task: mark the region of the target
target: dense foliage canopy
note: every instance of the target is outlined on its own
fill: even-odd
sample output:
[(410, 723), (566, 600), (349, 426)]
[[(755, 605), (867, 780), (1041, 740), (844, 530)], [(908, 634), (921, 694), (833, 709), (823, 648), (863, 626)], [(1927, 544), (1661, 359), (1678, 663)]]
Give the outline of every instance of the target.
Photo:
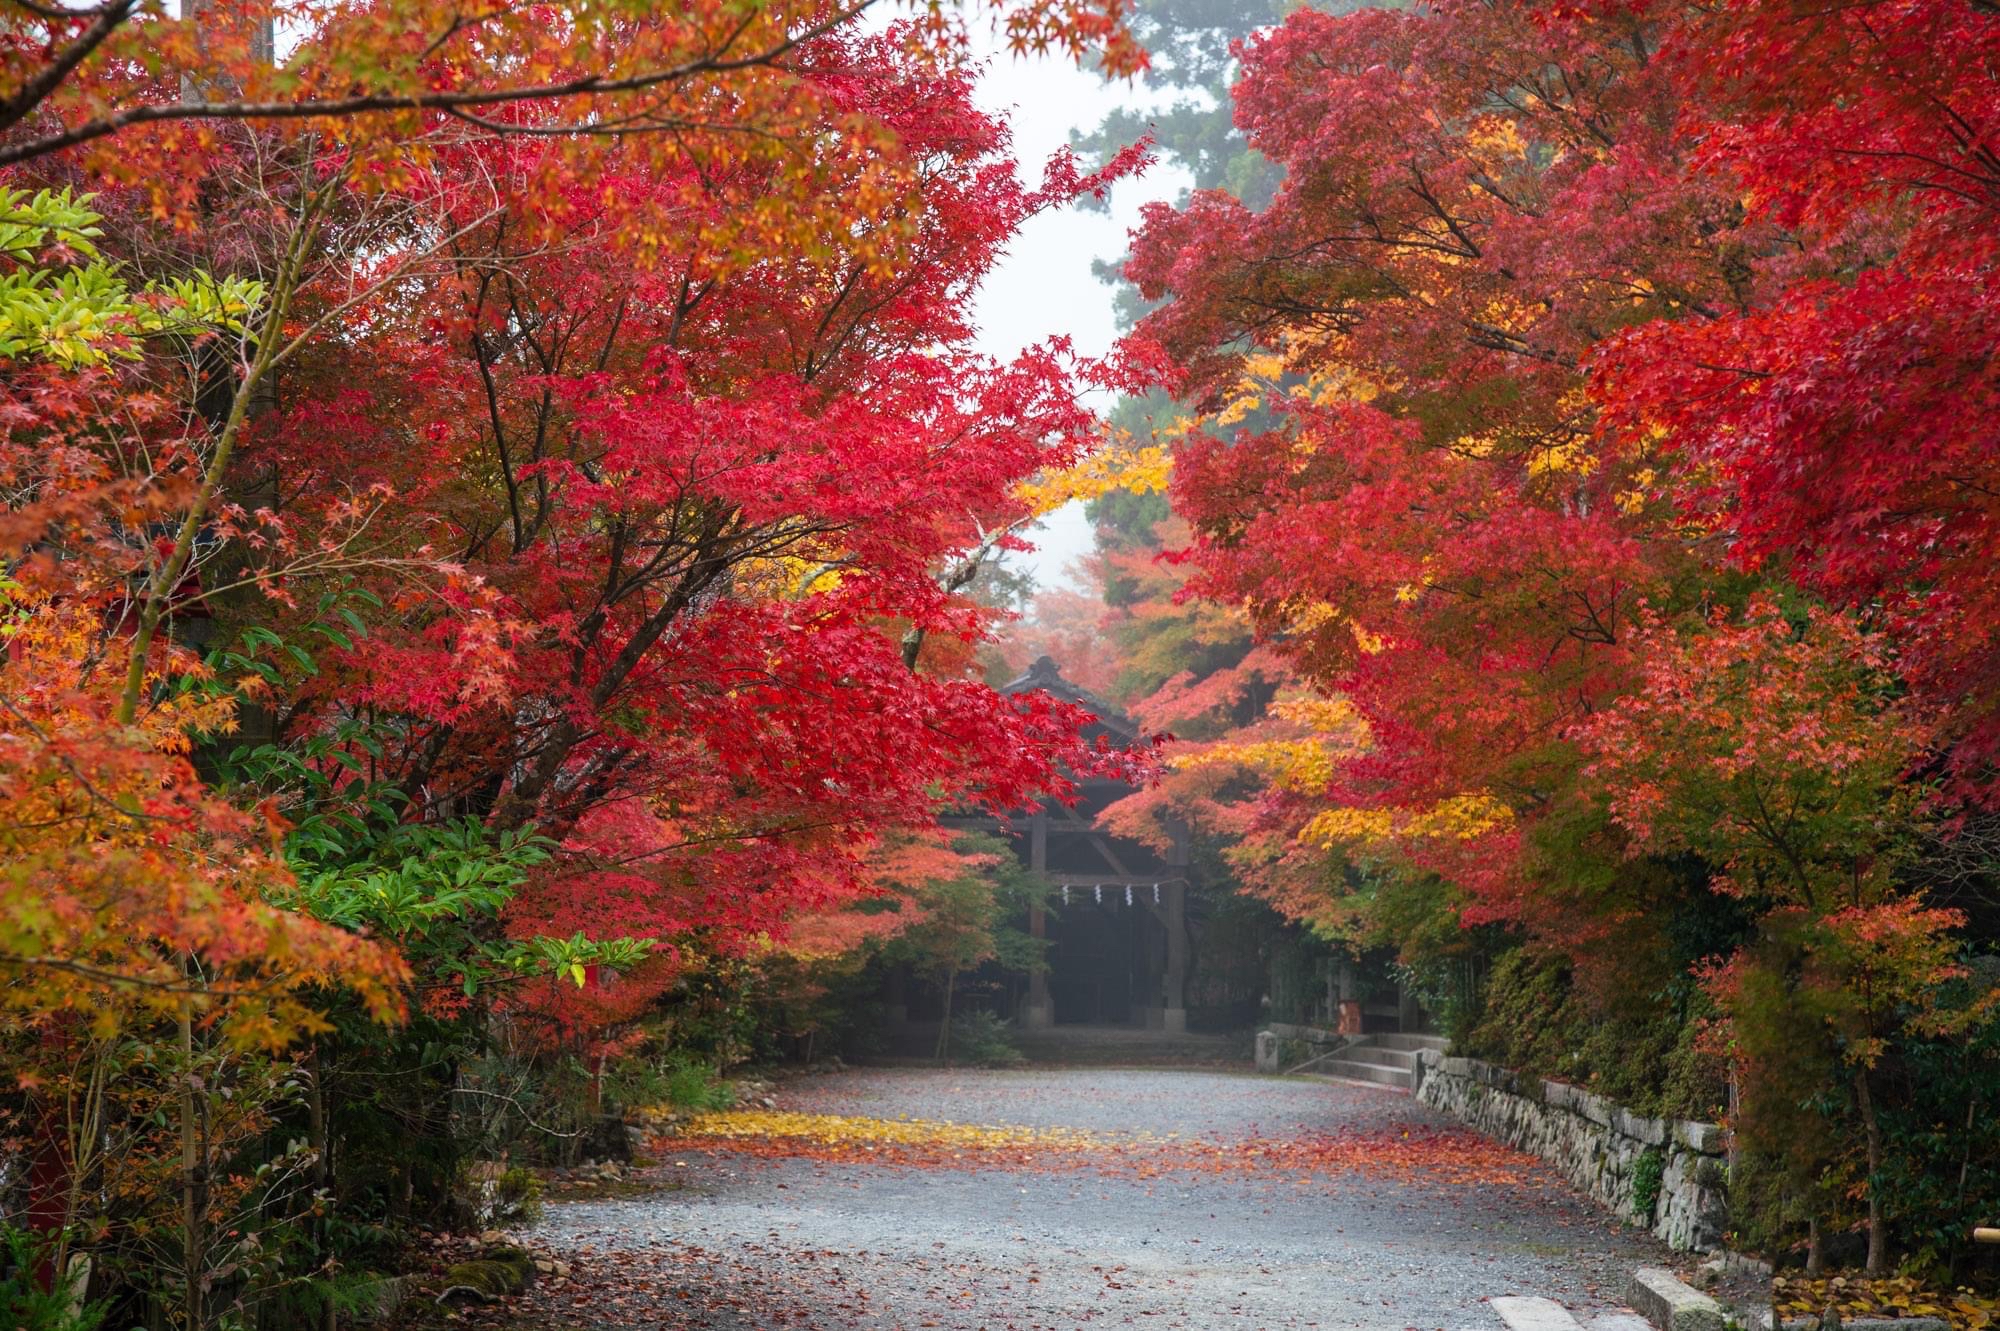
[[(96, 1288), (168, 1308), (189, 1328), (262, 1316), (352, 1256), (349, 1228), (444, 1204), (466, 1156), (502, 1149), (578, 1064), (599, 1101), (605, 1058), (662, 999), (910, 876), (965, 877), (936, 820), (947, 809), (1012, 810), (1126, 759), (1084, 745), (1078, 709), (988, 688), (972, 665), (994, 617), (966, 591), (1033, 513), (1026, 482), (1082, 460), (1098, 433), (1081, 394), (1124, 381), (1055, 338), (1003, 364), (973, 351), (969, 296), (1023, 222), (1091, 195), (1141, 161), (1135, 148), (1092, 174), (1062, 154), (1024, 180), (1003, 124), (973, 106), (962, 24), (999, 23), (1013, 48), (1142, 63), (1113, 5), (1031, 3), (966, 17), (939, 7), (864, 25), (860, 6), (583, 3), (531, 6), (109, 1), (92, 7), (10, 5), (0, 32), (0, 351), (5, 399), (0, 769), (7, 884), (0, 908), (10, 1147), (52, 1270), (94, 1252)], [(414, 1128), (423, 1151), (399, 1154), (392, 1123)]]
[[(712, 1093), (695, 1062), (813, 1036), (884, 965), (943, 986), (986, 963), (1042, 964), (1020, 924), (1046, 887), (943, 820), (1065, 798), (1079, 774), (1152, 775), (1141, 756), (1085, 744), (1082, 709), (987, 680), (1008, 616), (1000, 560), (1039, 513), (1079, 498), (1095, 505), (1102, 599), (1047, 597), (1007, 650), (1044, 651), (1176, 742), (1164, 771), (1105, 816), (1108, 829), (1168, 846), (1193, 829), (1197, 866), (1348, 950), (1388, 952), (1460, 1040), (1532, 1062), (1576, 1022), (1649, 1031), (1660, 1074), (1610, 1066), (1587, 1032), (1563, 1056), (1678, 1113), (1728, 1111), (1745, 1149), (1743, 1232), (1772, 1247), (1865, 1229), (1867, 1262), (1954, 1259), (1940, 1197), (2000, 1187), (2000, 1140), (1931, 1127), (1943, 1099), (1988, 1093), (2000, 844), (2000, 18), (1984, 0), (1690, 6), (1639, 0), (1236, 9), (1199, 0), (1035, 0), (894, 14), (796, 1), (435, 6), (414, 0), (108, 0), (82, 7), (0, 0), (0, 1086), (1, 1204), (48, 1286), (88, 1266), (91, 1295), (194, 1329), (325, 1314), (349, 1266), (387, 1264), (424, 1218), (483, 1223), (500, 1185), (470, 1170), (531, 1134), (554, 1156), (582, 1152), (622, 1097)], [(1193, 193), (1149, 208), (1124, 268), (1132, 330), (1111, 358), (1082, 358), (1060, 334), (1004, 362), (977, 352), (970, 299), (1023, 226), (1048, 210), (1095, 202), (1158, 152), (1191, 171)], [(1124, 116), (1027, 175), (974, 93), (964, 25), (993, 22), (1013, 49), (1089, 59), (1171, 97), (1148, 142)]]
[(1441, 1007), (1477, 1018), (1481, 962), (1516, 942), (1557, 957), (1602, 1011), (1658, 1001), (1738, 1074), (1746, 1131), (1815, 1100), (1849, 1132), (1791, 1176), (1787, 1215), (1818, 1221), (1846, 1195), (1868, 1199), (1872, 1266), (1886, 1261), (1880, 1088), (1904, 1081), (1921, 1041), (1962, 1038), (1988, 1007), (1959, 955), (1988, 945), (1996, 690), (1992, 677), (1996, 135), (1995, 16), (1961, 1), (1703, 8), (1640, 3), (1492, 5), (1441, 0), (1412, 8), (1298, 11), (1238, 44), (1233, 114), (1247, 147), (1283, 169), (1270, 203), (1220, 187), (1151, 210), (1125, 271), (1149, 306), (1127, 347), (1160, 365), (1151, 431), (1172, 450), (1170, 577), (1121, 569), (1130, 526), (1111, 536), (1109, 582), (1125, 634), (1176, 645), (1177, 669), (1135, 672), (1147, 713), (1189, 735), (1165, 784), (1113, 812), (1123, 829), (1162, 836), (1169, 813), (1206, 825), (1251, 889), (1326, 933), (1394, 946)]

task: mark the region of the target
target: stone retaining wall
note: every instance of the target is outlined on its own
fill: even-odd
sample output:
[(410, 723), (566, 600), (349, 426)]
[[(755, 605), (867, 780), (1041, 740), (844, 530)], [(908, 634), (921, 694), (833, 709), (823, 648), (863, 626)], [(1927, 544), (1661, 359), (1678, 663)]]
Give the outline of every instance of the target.
[[(1727, 1212), (1724, 1134), (1719, 1125), (1637, 1116), (1595, 1095), (1568, 1084), (1523, 1077), (1493, 1065), (1427, 1050), (1420, 1055), (1416, 1098), (1493, 1137), (1546, 1159), (1574, 1184), (1630, 1222), (1645, 1227), (1679, 1251), (1710, 1251), (1721, 1247)], [(1642, 1211), (1634, 1195), (1648, 1156), (1659, 1160), (1657, 1196), (1648, 1212)]]

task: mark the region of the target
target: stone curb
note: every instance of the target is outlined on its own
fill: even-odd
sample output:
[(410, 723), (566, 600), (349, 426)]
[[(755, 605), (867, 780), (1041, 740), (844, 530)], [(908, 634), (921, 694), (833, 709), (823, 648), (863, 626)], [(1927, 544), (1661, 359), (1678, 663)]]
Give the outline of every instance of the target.
[(1628, 1302), (1660, 1331), (1725, 1331), (1726, 1316), (1720, 1303), (1683, 1282), (1668, 1269), (1656, 1267), (1642, 1267), (1634, 1272), (1627, 1294)]

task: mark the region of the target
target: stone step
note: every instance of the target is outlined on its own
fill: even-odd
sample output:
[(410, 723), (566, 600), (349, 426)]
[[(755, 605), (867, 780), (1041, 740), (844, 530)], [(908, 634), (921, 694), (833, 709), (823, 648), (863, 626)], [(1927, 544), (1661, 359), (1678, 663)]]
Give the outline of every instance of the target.
[(1317, 1064), (1314, 1071), (1322, 1075), (1350, 1080), (1364, 1081), (1409, 1090), (1414, 1079), (1409, 1071), (1373, 1063), (1351, 1061), (1344, 1059), (1331, 1060)]
[(1582, 1325), (1563, 1305), (1551, 1299), (1539, 1297), (1502, 1296), (1490, 1299), (1490, 1305), (1510, 1331), (1583, 1331)]
[(1409, 1071), (1417, 1067), (1418, 1057), (1415, 1052), (1393, 1048), (1381, 1047), (1369, 1042), (1363, 1042), (1340, 1051), (1342, 1057), (1348, 1061), (1369, 1063)]
[(1384, 1033), (1369, 1037), (1371, 1042), (1386, 1048), (1416, 1052), (1427, 1049), (1444, 1051), (1450, 1043), (1446, 1037), (1426, 1034), (1404, 1033)]
[(1577, 1314), (1555, 1300), (1537, 1297), (1504, 1296), (1493, 1298), (1489, 1303), (1509, 1331), (1655, 1331), (1649, 1322), (1630, 1308), (1600, 1309)]

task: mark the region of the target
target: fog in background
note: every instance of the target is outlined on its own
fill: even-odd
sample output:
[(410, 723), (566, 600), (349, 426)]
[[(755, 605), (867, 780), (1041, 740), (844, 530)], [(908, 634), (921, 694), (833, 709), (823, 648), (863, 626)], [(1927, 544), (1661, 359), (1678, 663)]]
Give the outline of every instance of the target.
[[(1025, 227), (976, 294), (975, 307), (980, 349), (1002, 360), (1052, 336), (1068, 335), (1081, 356), (1106, 354), (1117, 338), (1113, 289), (1094, 277), (1092, 261), (1121, 257), (1145, 202), (1177, 199), (1191, 184), (1186, 171), (1157, 163), (1140, 176), (1120, 183), (1111, 193), (1109, 211), (1074, 206), (1036, 218)], [(970, 21), (974, 46), (987, 67), (976, 91), (981, 108), (1004, 116), (1013, 130), (1015, 154), (1025, 179), (1036, 182), (1049, 156), (1069, 143), (1072, 132), (1094, 130), (1112, 109), (1144, 105), (1155, 95), (1135, 83), (1105, 81), (1061, 54), (1021, 57), (1006, 51), (1003, 39), (975, 14)], [(1031, 537), (1038, 549), (1009, 557), (1013, 567), (1029, 571), (1041, 587), (1077, 586), (1068, 573), (1069, 564), (1092, 548), (1092, 533), (1080, 503), (1056, 511)]]

